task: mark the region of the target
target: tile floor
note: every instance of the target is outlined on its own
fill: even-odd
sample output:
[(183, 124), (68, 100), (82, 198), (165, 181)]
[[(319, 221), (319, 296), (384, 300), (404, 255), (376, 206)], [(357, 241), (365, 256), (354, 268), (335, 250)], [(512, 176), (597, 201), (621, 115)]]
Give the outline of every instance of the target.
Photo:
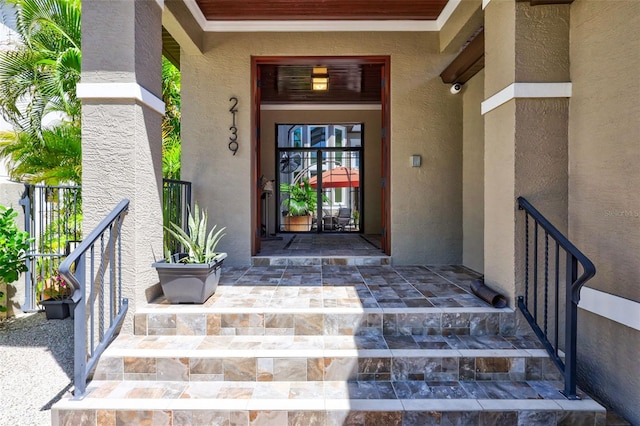
[(204, 305), (211, 307), (236, 306), (240, 297), (242, 304), (253, 301), (263, 307), (276, 307), (292, 303), (301, 308), (337, 306), (341, 307), (368, 308), (485, 307), (490, 306), (470, 293), (469, 284), (481, 275), (461, 266), (396, 266), (315, 265), (309, 266), (284, 265), (278, 266), (230, 267), (223, 269), (219, 290)]

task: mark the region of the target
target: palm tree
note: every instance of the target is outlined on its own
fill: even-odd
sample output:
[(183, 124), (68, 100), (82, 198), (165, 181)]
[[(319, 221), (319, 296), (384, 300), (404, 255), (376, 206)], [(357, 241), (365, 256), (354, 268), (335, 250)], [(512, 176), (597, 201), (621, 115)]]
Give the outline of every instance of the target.
[(17, 132), (25, 132), (36, 146), (43, 140), (42, 129), (42, 119), (49, 112), (61, 112), (72, 122), (80, 122), (80, 103), (76, 96), (76, 85), (80, 78), (81, 62), (81, 25), (80, 0), (3, 0), (14, 7), (16, 16), (16, 28), (19, 38), (19, 43), (15, 50), (0, 52), (0, 110), (7, 121), (13, 125)]
[[(19, 41), (13, 50), (0, 52), (0, 112), (13, 127), (14, 131), (0, 133), (0, 156), (8, 159), (9, 173), (13, 179), (34, 183), (58, 184), (68, 182), (80, 183), (81, 163), (80, 114), (81, 104), (76, 95), (76, 85), (80, 78), (81, 62), (81, 27), (80, 0), (1, 0), (13, 7)], [(63, 117), (62, 122), (52, 127), (43, 127), (43, 118), (51, 112)]]
[(162, 122), (163, 154), (163, 177), (170, 179), (180, 179), (181, 151), (180, 122), (181, 114), (180, 109), (181, 105), (180, 90), (181, 86), (180, 79), (180, 71), (164, 57), (162, 59), (162, 76), (163, 100), (165, 104), (165, 115)]
[(43, 129), (41, 133), (41, 139), (36, 149), (28, 133), (24, 132), (0, 132), (0, 155), (9, 159), (8, 166), (11, 179), (32, 183), (42, 183), (48, 185), (59, 185), (65, 183), (81, 183), (81, 165), (82, 161), (80, 127), (71, 122), (67, 122), (50, 129)]

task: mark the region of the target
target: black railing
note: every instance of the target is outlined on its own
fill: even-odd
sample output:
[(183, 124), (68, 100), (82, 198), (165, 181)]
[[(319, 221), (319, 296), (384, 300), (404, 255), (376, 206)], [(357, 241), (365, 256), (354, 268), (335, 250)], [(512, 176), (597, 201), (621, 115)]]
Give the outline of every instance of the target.
[(128, 307), (128, 300), (122, 297), (121, 232), (123, 220), (128, 211), (129, 201), (125, 199), (74, 249), (60, 265), (59, 272), (62, 277), (73, 289), (74, 317), (74, 399), (80, 399), (85, 395), (87, 380), (97, 361), (108, 345), (115, 337), (125, 317)]
[(77, 186), (52, 186), (25, 184), (25, 190), (20, 201), (23, 207), (25, 216), (25, 231), (29, 233), (32, 241), (26, 263), (28, 270), (25, 276), (25, 302), (22, 308), (23, 312), (37, 310), (40, 303), (47, 298), (47, 291), (57, 273), (58, 267), (67, 254), (82, 239), (82, 215), (81, 188)]
[[(553, 225), (522, 196), (517, 199), (519, 209), (525, 211), (525, 295), (518, 297), (518, 306), (556, 365), (564, 376), (564, 396), (569, 399), (578, 399), (576, 392), (577, 324), (577, 310), (582, 286), (595, 275), (596, 270), (592, 262), (579, 250)], [(559, 343), (561, 339), (561, 333), (564, 333), (564, 363), (560, 354)], [(564, 327), (562, 330), (560, 319), (564, 308)]]
[[(174, 223), (184, 229), (187, 230), (187, 221), (189, 209), (191, 208), (191, 182), (178, 180), (163, 179), (163, 225), (169, 227), (169, 223)], [(182, 252), (184, 250), (180, 243), (164, 229), (164, 247), (172, 253)]]

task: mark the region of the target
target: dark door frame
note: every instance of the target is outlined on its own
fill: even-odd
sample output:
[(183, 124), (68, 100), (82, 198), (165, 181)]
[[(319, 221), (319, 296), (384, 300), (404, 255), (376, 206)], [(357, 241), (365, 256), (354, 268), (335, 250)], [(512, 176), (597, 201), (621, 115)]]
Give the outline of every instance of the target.
[(381, 202), (382, 230), (382, 249), (387, 255), (391, 255), (390, 236), (390, 145), (391, 141), (390, 104), (390, 56), (251, 56), (251, 96), (252, 100), (251, 119), (251, 182), (254, 187), (251, 193), (251, 233), (252, 237), (251, 246), (251, 253), (254, 257), (261, 249), (261, 224), (262, 219), (261, 204), (262, 190), (259, 179), (261, 175), (260, 131), (261, 92), (259, 82), (261, 65), (313, 65), (320, 62), (327, 63), (331, 62), (365, 64), (377, 64), (382, 66), (381, 104), (382, 164), (381, 172), (382, 176), (381, 188), (382, 194)]

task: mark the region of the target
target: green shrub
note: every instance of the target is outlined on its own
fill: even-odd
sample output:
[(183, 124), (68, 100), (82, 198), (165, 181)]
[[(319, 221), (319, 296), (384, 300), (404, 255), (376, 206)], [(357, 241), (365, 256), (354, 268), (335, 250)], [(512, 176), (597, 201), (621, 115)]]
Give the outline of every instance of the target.
[[(27, 271), (25, 260), (30, 246), (31, 240), (28, 233), (23, 231), (19, 230), (15, 222), (17, 214), (13, 209), (0, 206), (0, 281), (7, 284), (17, 281), (19, 277), (20, 273)], [(0, 307), (0, 311), (5, 312), (6, 308), (3, 303)], [(0, 301), (5, 298), (4, 292), (0, 292)]]

